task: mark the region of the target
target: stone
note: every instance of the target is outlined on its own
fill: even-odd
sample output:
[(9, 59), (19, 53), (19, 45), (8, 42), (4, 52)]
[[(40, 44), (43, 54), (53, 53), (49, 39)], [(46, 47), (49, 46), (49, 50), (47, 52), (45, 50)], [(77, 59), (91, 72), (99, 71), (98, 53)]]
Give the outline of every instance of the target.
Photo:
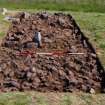
[(65, 20), (61, 18), (60, 19), (59, 17), (58, 22), (60, 25), (64, 25), (65, 24)]
[(46, 37), (44, 39), (45, 44), (46, 43), (52, 43), (52, 40)]
[(11, 85), (19, 89), (20, 88), (20, 84), (19, 83), (15, 81), (11, 81), (11, 83), (10, 81)]
[(24, 12), (24, 18), (27, 19), (30, 17), (30, 14), (26, 12)]
[(5, 14), (9, 11), (5, 8), (2, 8), (2, 15), (7, 15)]
[(92, 88), (91, 87), (90, 92), (91, 94), (95, 94), (95, 90)]
[(31, 70), (33, 73), (37, 72), (36, 68), (34, 67), (33, 66)]
[(31, 72), (27, 72), (27, 79), (31, 79), (32, 73)]
[(42, 13), (40, 17), (43, 19), (48, 19), (48, 14), (47, 13), (43, 13), (43, 15)]

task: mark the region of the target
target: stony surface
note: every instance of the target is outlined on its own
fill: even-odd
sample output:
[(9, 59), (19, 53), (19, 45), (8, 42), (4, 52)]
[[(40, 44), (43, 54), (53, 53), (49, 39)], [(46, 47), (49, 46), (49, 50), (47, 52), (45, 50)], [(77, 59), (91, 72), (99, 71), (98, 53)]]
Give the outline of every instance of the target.
[[(103, 73), (103, 69), (98, 59), (94, 50), (91, 45), (88, 41), (86, 37), (82, 33), (72, 17), (70, 15), (66, 15), (61, 13), (50, 14), (46, 13), (42, 13), (32, 14), (22, 13), (16, 16), (16, 20), (13, 20), (12, 25), (7, 33), (6, 37), (3, 39), (2, 46), (0, 50), (0, 90), (3, 91), (22, 91), (27, 90), (48, 91), (61, 91), (59, 92), (66, 91), (64, 92), (70, 91), (68, 92), (78, 91), (91, 92), (92, 88), (95, 92), (100, 92), (104, 87), (105, 83), (103, 79), (104, 75), (102, 75)], [(82, 55), (70, 55), (66, 53), (62, 54), (59, 56), (37, 55), (36, 56), (35, 52), (51, 52), (56, 51), (58, 50), (63, 52), (78, 53), (85, 53)], [(42, 46), (38, 49), (34, 41), (34, 33), (40, 31), (42, 36)], [(34, 53), (32, 54), (28, 54), (18, 55), (18, 53), (22, 51), (26, 51), (27, 50)]]

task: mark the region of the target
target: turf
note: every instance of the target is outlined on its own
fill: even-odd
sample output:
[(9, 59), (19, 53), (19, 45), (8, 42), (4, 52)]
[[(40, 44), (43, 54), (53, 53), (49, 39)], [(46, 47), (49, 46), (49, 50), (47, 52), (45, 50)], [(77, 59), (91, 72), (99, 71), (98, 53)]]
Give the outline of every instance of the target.
[(35, 9), (39, 10), (40, 9), (46, 10), (50, 10), (65, 11), (70, 11), (70, 10), (74, 11), (78, 11), (91, 12), (105, 12), (105, 0), (0, 0), (0, 6), (1, 8), (4, 7), (12, 9)]
[(16, 92), (14, 93), (2, 93), (0, 96), (0, 105), (105, 105), (105, 95), (103, 94), (91, 95), (91, 94), (75, 93), (77, 94), (69, 93), (47, 93), (31, 92), (23, 92), (25, 93), (20, 92)]

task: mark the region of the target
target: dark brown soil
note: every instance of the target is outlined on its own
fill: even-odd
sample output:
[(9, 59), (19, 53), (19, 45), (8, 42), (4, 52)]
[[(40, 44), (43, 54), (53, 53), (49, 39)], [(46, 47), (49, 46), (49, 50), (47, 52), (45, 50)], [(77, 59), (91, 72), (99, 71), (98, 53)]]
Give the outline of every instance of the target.
[[(15, 17), (20, 19), (16, 20), (12, 22), (12, 25), (7, 33), (6, 37), (3, 39), (2, 46), (0, 50), (0, 90), (3, 91), (22, 91), (27, 90), (48, 91), (58, 91), (62, 92), (63, 91), (65, 92), (70, 91), (68, 92), (79, 91), (90, 92), (91, 89), (93, 89), (97, 92), (101, 92), (104, 88), (105, 81), (104, 80), (103, 67), (102, 67), (98, 58), (94, 50), (94, 49), (80, 30), (74, 20), (70, 15), (66, 15), (61, 13), (51, 14), (46, 13), (28, 14), (24, 14), (22, 13)], [(58, 50), (62, 52), (79, 53), (85, 53), (82, 55), (70, 55), (66, 53), (61, 54), (58, 56), (53, 56), (55, 55), (50, 56), (46, 55), (36, 55), (35, 52), (51, 52), (56, 51)], [(42, 39), (42, 46), (38, 49), (33, 40), (34, 38), (34, 33), (40, 31), (41, 31)], [(30, 54), (26, 55), (27, 54), (19, 55), (19, 53), (27, 50), (34, 53)]]

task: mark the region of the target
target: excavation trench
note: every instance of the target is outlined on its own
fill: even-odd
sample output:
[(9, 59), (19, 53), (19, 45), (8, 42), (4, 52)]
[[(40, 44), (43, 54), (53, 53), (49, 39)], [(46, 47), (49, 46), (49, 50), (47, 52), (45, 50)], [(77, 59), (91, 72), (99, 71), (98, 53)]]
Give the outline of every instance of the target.
[[(100, 92), (104, 91), (105, 85), (105, 74), (102, 66), (96, 54), (94, 49), (87, 39), (81, 31), (74, 20), (71, 15), (68, 15), (60, 13), (51, 14), (45, 13), (34, 13), (36, 14), (19, 13), (12, 22), (12, 24), (8, 31), (6, 36), (3, 40), (2, 42), (2, 46), (0, 49), (0, 90), (5, 92), (10, 91), (23, 91), (27, 90), (44, 91), (44, 92), (49, 91), (70, 92), (79, 91), (90, 92), (93, 90), (96, 92)], [(42, 37), (41, 41), (42, 45), (38, 47), (36, 43), (35, 42), (34, 37), (36, 32), (40, 32)]]

